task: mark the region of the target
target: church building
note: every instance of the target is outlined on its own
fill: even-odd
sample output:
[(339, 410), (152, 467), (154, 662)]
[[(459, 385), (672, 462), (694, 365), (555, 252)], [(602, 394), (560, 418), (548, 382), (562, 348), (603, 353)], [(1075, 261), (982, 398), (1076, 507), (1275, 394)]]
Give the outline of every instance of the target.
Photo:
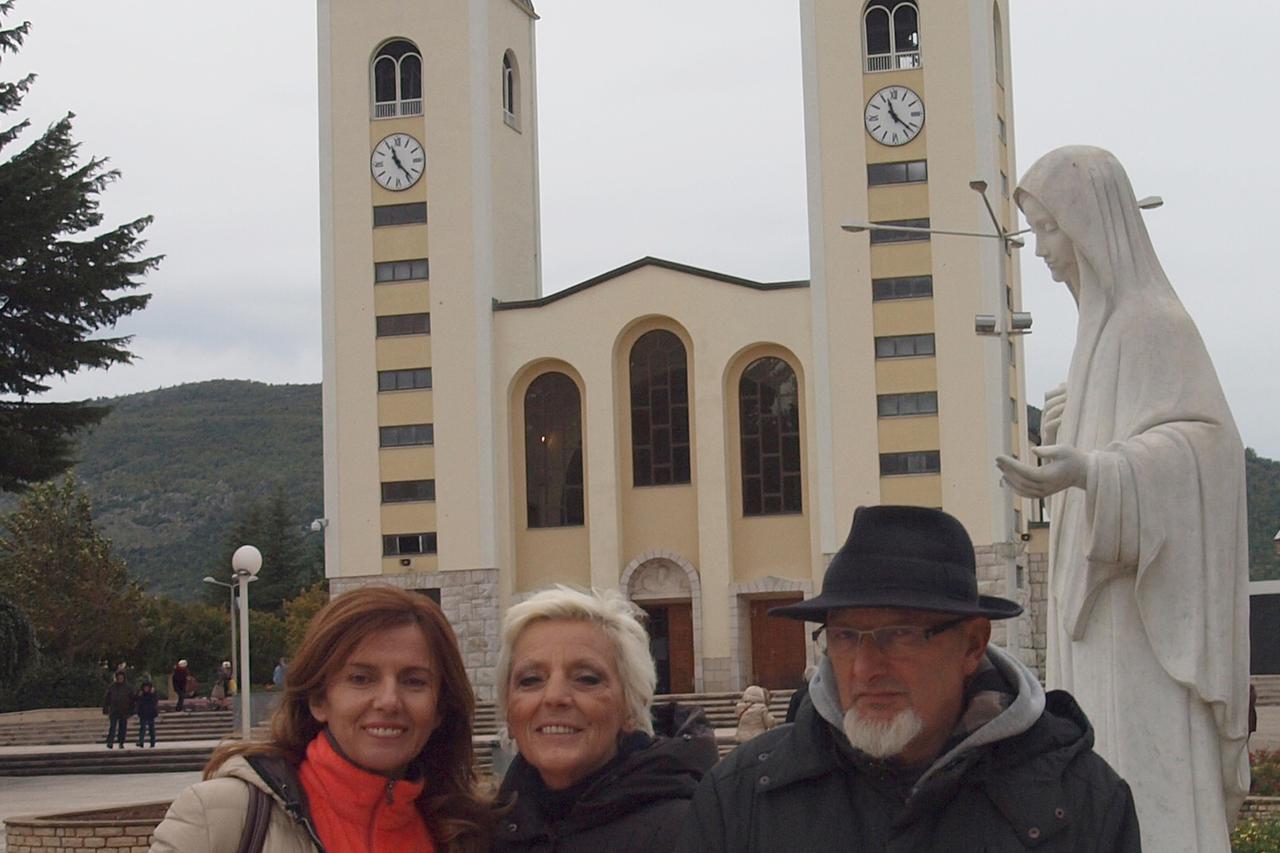
[[(767, 609), (814, 593), (859, 504), (901, 503), (940, 507), (962, 520), (976, 544), (983, 590), (1028, 600), (1024, 505), (1002, 486), (992, 459), (1001, 452), (1025, 456), (1023, 361), (1019, 338), (975, 335), (975, 314), (993, 315), (1005, 330), (1021, 304), (1018, 269), (1003, 240), (930, 233), (931, 229), (994, 234), (991, 215), (970, 182), (981, 182), (1001, 227), (1013, 229), (1014, 139), (1005, 0), (800, 0), (811, 278), (799, 281), (754, 281), (661, 258), (643, 257), (579, 283), (541, 281), (535, 11), (530, 0), (320, 0), (319, 31), (326, 572), (334, 594), (371, 582), (392, 583), (436, 597), (455, 628), (478, 696), (491, 699), (501, 613), (511, 604), (553, 583), (621, 590), (647, 612), (662, 693), (796, 686), (815, 652), (803, 624), (767, 616)], [(1033, 631), (1027, 618), (997, 628), (996, 639), (1028, 653)], [(894, 226), (856, 231), (841, 228), (850, 223)]]

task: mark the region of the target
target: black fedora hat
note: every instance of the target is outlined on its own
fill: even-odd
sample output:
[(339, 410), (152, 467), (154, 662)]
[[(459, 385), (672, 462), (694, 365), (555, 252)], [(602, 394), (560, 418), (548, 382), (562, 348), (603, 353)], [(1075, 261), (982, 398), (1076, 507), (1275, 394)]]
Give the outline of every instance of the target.
[(978, 595), (974, 549), (962, 524), (952, 516), (939, 510), (909, 506), (875, 506), (856, 509), (849, 538), (834, 556), (826, 571), (820, 595), (802, 602), (770, 609), (769, 614), (814, 622), (825, 622), (828, 610), (843, 608), (900, 608), (997, 619), (1013, 618), (1022, 612), (1022, 606), (1005, 598)]

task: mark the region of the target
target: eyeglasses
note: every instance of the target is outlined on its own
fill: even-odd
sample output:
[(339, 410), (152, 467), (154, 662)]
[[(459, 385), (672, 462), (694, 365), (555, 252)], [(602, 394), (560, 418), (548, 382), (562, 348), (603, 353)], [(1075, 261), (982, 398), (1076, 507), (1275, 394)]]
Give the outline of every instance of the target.
[(833, 657), (852, 657), (860, 647), (864, 636), (870, 636), (878, 649), (888, 658), (905, 658), (924, 647), (930, 639), (967, 621), (971, 617), (961, 617), (927, 627), (910, 625), (890, 626), (867, 630), (862, 630), (838, 626), (823, 625), (814, 631), (811, 636), (821, 652)]

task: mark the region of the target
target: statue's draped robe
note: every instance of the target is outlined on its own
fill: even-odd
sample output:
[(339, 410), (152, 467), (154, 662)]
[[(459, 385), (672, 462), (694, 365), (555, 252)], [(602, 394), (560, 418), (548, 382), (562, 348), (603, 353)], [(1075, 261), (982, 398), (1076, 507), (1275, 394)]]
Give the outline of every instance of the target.
[(1132, 786), (1146, 849), (1154, 851), (1229, 851), (1228, 834), (1247, 789), (1248, 602), (1247, 539), (1243, 447), (1203, 341), (1161, 270), (1125, 175), (1114, 158), (1098, 149), (1072, 147), (1052, 152), (1032, 167), (1018, 189), (1043, 204), (1075, 245), (1082, 272), (1077, 291), (1081, 316), (1067, 384), (1067, 401), (1057, 440), (1087, 453), (1088, 488), (1065, 490), (1051, 499), (1047, 682), (1074, 694), (1096, 727), (1097, 749)]

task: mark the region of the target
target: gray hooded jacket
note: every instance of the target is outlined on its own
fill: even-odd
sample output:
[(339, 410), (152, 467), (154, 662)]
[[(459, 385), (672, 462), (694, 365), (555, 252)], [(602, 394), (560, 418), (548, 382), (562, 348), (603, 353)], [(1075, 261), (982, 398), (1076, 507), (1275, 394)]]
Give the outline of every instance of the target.
[(690, 853), (811, 850), (888, 851), (894, 853), (1043, 850), (1098, 853), (1141, 850), (1137, 821), (1129, 788), (1092, 749), (1093, 735), (1087, 720), (1068, 693), (1046, 693), (1025, 666), (998, 648), (989, 647), (983, 681), (1000, 685), (998, 703), (987, 690), (973, 694), (947, 748), (923, 773), (906, 776), (891, 762), (877, 762), (853, 750), (842, 732), (843, 717), (829, 661), (824, 661), (810, 683), (810, 700), (803, 703), (794, 724), (781, 726), (742, 746), (712, 770), (699, 787), (678, 849)]

